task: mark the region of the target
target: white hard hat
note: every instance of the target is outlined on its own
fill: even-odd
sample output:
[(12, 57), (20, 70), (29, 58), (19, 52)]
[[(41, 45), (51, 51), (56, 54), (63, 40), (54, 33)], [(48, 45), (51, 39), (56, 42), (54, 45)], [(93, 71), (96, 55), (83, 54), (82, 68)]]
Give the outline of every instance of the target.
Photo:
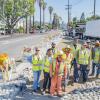
[(68, 44), (66, 48), (69, 48), (70, 50), (71, 46), (69, 45)]

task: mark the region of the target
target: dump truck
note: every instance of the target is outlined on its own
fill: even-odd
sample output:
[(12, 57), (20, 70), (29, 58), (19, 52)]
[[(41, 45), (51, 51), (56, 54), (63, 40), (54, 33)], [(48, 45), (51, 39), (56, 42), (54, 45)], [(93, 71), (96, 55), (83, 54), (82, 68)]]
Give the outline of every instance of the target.
[(94, 20), (92, 21), (88, 21), (86, 24), (86, 33), (85, 31), (84, 36), (87, 40), (87, 38), (91, 38), (100, 39), (100, 20)]

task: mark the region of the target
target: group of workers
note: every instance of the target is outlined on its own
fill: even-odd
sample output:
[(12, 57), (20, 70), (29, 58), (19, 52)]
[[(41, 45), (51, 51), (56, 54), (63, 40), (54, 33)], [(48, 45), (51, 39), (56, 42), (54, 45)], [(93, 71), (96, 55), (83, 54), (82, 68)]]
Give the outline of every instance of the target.
[[(37, 93), (37, 92), (41, 90), (40, 85), (40, 79), (42, 71), (43, 71), (44, 78), (43, 85), (42, 93), (44, 96), (46, 92), (50, 93), (51, 96), (54, 96), (56, 92), (56, 95), (61, 97), (63, 94), (62, 84), (64, 80), (64, 91), (66, 91), (66, 86), (67, 86), (71, 75), (73, 76), (73, 80), (75, 83), (79, 83), (80, 81), (80, 77), (82, 78), (82, 82), (84, 83), (87, 82), (89, 74), (91, 76), (96, 76), (94, 77), (99, 78), (100, 76), (100, 42), (98, 41), (96, 41), (93, 45), (90, 40), (86, 41), (81, 44), (80, 45), (78, 39), (74, 39), (73, 43), (69, 45), (66, 46), (66, 47), (59, 50), (56, 46), (55, 42), (51, 44), (51, 48), (48, 49), (44, 57), (41, 56), (40, 50), (37, 46), (35, 49), (35, 53), (33, 54), (32, 55), (32, 61), (29, 61), (32, 63), (33, 77), (33, 91)], [(14, 59), (6, 60), (4, 59), (8, 59), (9, 57), (5, 54), (1, 55), (0, 56), (0, 68), (4, 74), (6, 73), (8, 74), (8, 66), (15, 66), (15, 62)], [(28, 52), (23, 55), (26, 56), (29, 54), (31, 55), (31, 49), (28, 49), (24, 48), (24, 52)], [(11, 75), (9, 75), (9, 80), (11, 79)], [(5, 60), (5, 62), (3, 64), (2, 61), (4, 60)], [(8, 77), (8, 75), (5, 75), (6, 76)], [(28, 59), (30, 59), (29, 57)]]
[[(78, 42), (78, 39), (74, 39), (73, 44), (71, 45), (67, 45), (67, 47), (63, 48), (60, 50), (58, 50), (55, 43), (52, 43), (52, 47), (48, 49), (44, 58), (42, 58), (40, 53), (40, 49), (36, 47), (35, 50), (35, 52), (32, 57), (32, 67), (34, 80), (33, 81), (33, 91), (35, 92), (39, 92), (37, 91), (41, 90), (39, 82), (40, 82), (40, 80), (42, 69), (43, 71), (44, 76), (43, 87), (42, 94), (44, 95), (48, 89), (48, 94), (49, 92), (51, 96), (54, 96), (56, 92), (57, 97), (58, 96), (62, 96), (63, 95), (62, 88), (62, 83), (64, 80), (65, 89), (68, 83), (69, 79), (72, 73), (73, 79), (73, 81), (78, 83), (80, 80), (80, 75), (82, 78), (83, 82), (87, 82), (88, 78), (89, 75), (93, 75), (96, 74), (96, 78), (99, 78), (100, 72), (100, 42), (98, 41), (95, 42), (95, 45), (93, 45), (92, 46), (91, 41), (84, 42), (81, 46)], [(91, 74), (89, 74), (89, 72), (91, 69)], [(73, 74), (71, 70), (71, 69), (73, 69)]]

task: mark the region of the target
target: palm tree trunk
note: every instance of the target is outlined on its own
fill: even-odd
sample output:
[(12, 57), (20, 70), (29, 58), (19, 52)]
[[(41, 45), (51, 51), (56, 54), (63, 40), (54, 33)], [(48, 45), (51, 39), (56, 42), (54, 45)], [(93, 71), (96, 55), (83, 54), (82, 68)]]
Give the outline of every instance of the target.
[(41, 28), (41, 11), (42, 13), (41, 5), (40, 7), (40, 30)]
[(50, 23), (51, 25), (52, 18), (51, 17), (51, 13), (50, 15)]
[(31, 15), (30, 18), (30, 23), (29, 30), (31, 31), (32, 24), (31, 21)]
[(33, 17), (33, 29), (34, 27), (35, 21), (34, 23), (35, 19), (34, 14)]
[(35, 22), (35, 18), (33, 14), (33, 32), (34, 34)]
[(43, 28), (45, 25), (45, 10), (43, 10)]
[(27, 21), (28, 17), (26, 15), (26, 35), (28, 31), (27, 26), (28, 26), (27, 23), (28, 25)]

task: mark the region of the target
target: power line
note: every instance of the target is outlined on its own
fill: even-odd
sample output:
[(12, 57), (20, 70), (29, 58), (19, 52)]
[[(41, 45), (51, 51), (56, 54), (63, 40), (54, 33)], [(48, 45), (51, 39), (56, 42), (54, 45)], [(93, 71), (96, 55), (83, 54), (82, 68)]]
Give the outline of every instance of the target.
[(80, 0), (75, 3), (71, 5), (75, 6), (83, 2), (85, 0)]

